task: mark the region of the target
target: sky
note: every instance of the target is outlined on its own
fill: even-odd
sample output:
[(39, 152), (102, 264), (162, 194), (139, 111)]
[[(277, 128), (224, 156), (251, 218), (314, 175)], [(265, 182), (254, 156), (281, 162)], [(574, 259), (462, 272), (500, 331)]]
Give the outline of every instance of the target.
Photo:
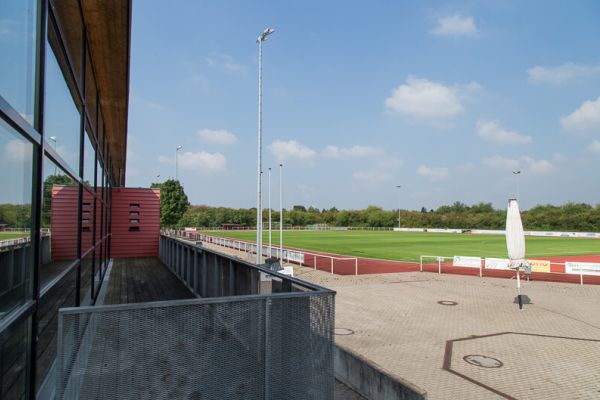
[(263, 47), (263, 134), (264, 206), (268, 206), (268, 167), (272, 168), (273, 207), (279, 207), (279, 163), (283, 163), (284, 208), (296, 204), (321, 208), (358, 209), (372, 204), (386, 208), (428, 209), (458, 201), (467, 203), (488, 202), (503, 209), (509, 198), (518, 196), (523, 209), (539, 204), (573, 202), (600, 203), (600, 3), (596, 1), (561, 2), (527, 1), (370, 2), (366, 1), (180, 1), (170, 2), (147, 0), (133, 2), (127, 178), (127, 186), (145, 186), (175, 176), (175, 148), (180, 145), (178, 175), (192, 204), (249, 208), (256, 206), (258, 75), (258, 36), (267, 26), (275, 29)]

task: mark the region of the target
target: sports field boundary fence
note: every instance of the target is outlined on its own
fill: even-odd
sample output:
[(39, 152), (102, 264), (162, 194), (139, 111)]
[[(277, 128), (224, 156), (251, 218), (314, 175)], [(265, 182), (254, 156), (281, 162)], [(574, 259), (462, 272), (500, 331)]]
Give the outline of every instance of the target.
[[(261, 251), (262, 258), (275, 258), (280, 260), (281, 264), (286, 263), (304, 266), (318, 270), (326, 271), (332, 274), (338, 273), (358, 275), (358, 257), (352, 256), (334, 255), (289, 248), (285, 247), (282, 249), (278, 246), (263, 245)], [(247, 261), (254, 261), (257, 251), (257, 247), (255, 242), (209, 235), (204, 233), (200, 233), (188, 231), (174, 230), (176, 231), (169, 231), (170, 234), (189, 240), (207, 243), (242, 253)]]
[[(509, 268), (509, 260), (504, 258), (488, 257), (462, 256), (420, 255), (419, 272), (451, 273), (465, 275), (477, 275), (481, 277), (498, 277), (511, 278), (515, 277), (515, 271)], [(600, 262), (587, 262), (565, 259), (564, 263), (545, 259), (538, 259), (532, 258), (528, 260), (532, 267), (531, 280), (556, 281), (584, 284), (600, 284)], [(521, 270), (521, 276), (526, 277), (525, 273)]]

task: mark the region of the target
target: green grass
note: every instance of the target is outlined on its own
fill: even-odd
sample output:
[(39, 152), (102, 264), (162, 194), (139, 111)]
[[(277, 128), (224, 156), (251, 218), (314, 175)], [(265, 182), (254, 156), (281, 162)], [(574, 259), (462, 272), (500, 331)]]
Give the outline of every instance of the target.
[(5, 240), (14, 239), (18, 238), (25, 237), (29, 236), (29, 233), (15, 232), (0, 232), (0, 240)]
[[(418, 261), (421, 255), (503, 257), (507, 257), (505, 237), (500, 235), (478, 235), (394, 232), (389, 231), (285, 231), (284, 236), (284, 245), (292, 247), (355, 256), (393, 260)], [(526, 237), (527, 256), (531, 258), (547, 256), (556, 256), (600, 254), (600, 239), (591, 239)], [(220, 231), (207, 233), (212, 235), (254, 241), (257, 233), (250, 231)], [(273, 231), (273, 244), (279, 244), (279, 232)], [(264, 233), (263, 240), (268, 244), (268, 233)]]

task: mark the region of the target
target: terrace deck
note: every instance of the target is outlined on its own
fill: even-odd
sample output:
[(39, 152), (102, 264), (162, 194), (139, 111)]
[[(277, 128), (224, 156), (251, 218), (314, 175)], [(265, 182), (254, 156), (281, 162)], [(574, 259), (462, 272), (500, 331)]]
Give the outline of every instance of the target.
[(125, 259), (114, 259), (105, 297), (104, 304), (121, 304), (184, 299), (196, 297), (193, 293), (166, 268), (158, 258), (129, 258)]

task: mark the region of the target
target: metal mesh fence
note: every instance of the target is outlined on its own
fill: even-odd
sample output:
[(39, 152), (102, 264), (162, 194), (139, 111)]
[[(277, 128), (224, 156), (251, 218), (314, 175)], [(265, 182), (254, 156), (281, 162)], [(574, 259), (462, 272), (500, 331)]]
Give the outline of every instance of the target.
[(62, 399), (327, 399), (333, 398), (333, 345), (334, 293), (297, 292), (267, 296), (258, 295), (215, 299), (198, 299), (167, 302), (88, 307), (61, 310), (59, 316), (59, 340), (57, 398)]

